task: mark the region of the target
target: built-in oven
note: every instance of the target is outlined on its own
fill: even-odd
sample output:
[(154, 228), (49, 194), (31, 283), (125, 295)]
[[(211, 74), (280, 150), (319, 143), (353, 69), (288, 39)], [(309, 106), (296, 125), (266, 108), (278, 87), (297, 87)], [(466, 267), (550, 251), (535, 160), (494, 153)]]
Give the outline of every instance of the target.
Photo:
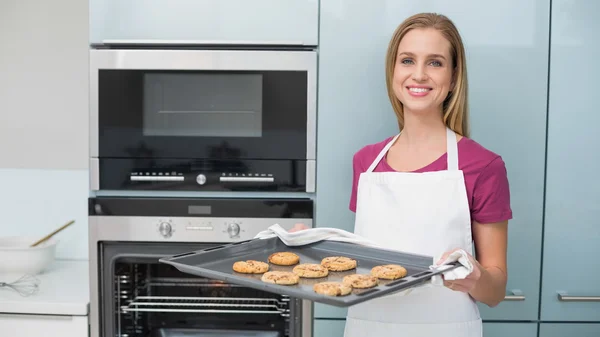
[(171, 266), (157, 262), (160, 258), (251, 238), (276, 222), (288, 229), (298, 222), (313, 226), (313, 201), (306, 199), (208, 199), (162, 198), (98, 197), (89, 199), (90, 295), (90, 337), (308, 337), (312, 336), (312, 303), (303, 300), (182, 273)]
[(316, 169), (316, 137), (317, 55), (314, 49), (256, 49), (185, 46), (119, 45), (94, 46), (90, 51), (90, 167), (91, 190), (148, 190), (314, 192)]

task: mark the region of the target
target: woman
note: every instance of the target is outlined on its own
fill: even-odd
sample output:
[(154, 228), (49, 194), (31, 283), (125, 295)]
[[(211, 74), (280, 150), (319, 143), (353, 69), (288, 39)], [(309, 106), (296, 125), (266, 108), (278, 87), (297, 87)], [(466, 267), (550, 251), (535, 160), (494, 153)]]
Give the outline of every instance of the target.
[[(379, 143), (368, 145), (358, 151), (353, 158), (354, 176), (350, 209), (356, 212), (355, 233), (389, 248), (432, 256), (440, 260), (456, 249), (464, 249), (474, 266), (473, 272), (464, 280), (444, 281), (444, 286), (428, 286), (366, 302), (348, 309), (345, 337), (386, 336), (482, 336), (482, 325), (476, 301), (495, 306), (504, 298), (507, 278), (507, 221), (512, 218), (506, 169), (502, 158), (468, 138), (467, 74), (464, 47), (457, 29), (449, 19), (441, 15), (422, 13), (408, 18), (396, 30), (389, 45), (386, 61), (386, 78), (389, 98), (398, 120), (400, 133)], [(471, 256), (476, 249), (477, 261)]]

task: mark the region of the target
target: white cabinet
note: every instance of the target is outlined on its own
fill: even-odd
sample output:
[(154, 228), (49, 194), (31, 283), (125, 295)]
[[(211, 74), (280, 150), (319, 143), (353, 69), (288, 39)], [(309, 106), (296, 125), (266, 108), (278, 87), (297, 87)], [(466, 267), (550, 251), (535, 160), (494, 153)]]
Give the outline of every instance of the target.
[(0, 168), (84, 170), (88, 167), (88, 17), (88, 2), (80, 0), (1, 0), (0, 5), (0, 154)]
[(318, 19), (319, 5), (317, 0), (299, 0), (291, 1), (269, 0), (179, 0), (175, 2), (156, 0), (90, 0), (90, 43), (129, 41), (152, 41), (162, 43), (175, 43), (183, 41), (226, 44), (291, 44), (318, 45)]
[(87, 316), (63, 316), (43, 315), (9, 314), (0, 314), (0, 331), (2, 331), (2, 335), (10, 336), (27, 337), (86, 337), (89, 335), (88, 326), (88, 320)]

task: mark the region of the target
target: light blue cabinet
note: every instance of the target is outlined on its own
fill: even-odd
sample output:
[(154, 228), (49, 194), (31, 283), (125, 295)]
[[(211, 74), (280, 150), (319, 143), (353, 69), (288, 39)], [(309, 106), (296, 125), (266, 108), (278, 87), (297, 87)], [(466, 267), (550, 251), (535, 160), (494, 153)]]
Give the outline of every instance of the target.
[(313, 333), (312, 337), (343, 337), (344, 333), (345, 325), (345, 320), (318, 319), (313, 320)]
[(538, 329), (538, 323), (495, 323), (483, 323), (483, 337), (537, 337)]
[[(359, 0), (339, 1), (321, 1), (320, 16), (320, 38), (317, 173), (316, 224), (321, 227), (336, 227), (352, 231), (354, 226), (354, 216), (348, 209), (352, 180), (352, 156), (361, 147), (397, 133), (396, 119), (390, 106), (385, 85), (384, 62), (388, 42), (397, 26), (405, 18), (417, 12), (432, 11), (446, 14), (455, 21), (466, 42), (470, 87), (472, 138), (501, 155), (506, 163), (509, 174), (514, 220), (510, 222), (509, 253), (509, 289), (525, 296), (525, 301), (507, 301), (492, 309), (481, 306), (484, 319), (537, 320), (538, 310), (542, 226), (548, 54), (549, 0), (523, 1), (518, 0), (485, 2), (473, 0), (456, 2), (440, 1), (414, 2), (390, 0), (367, 3)], [(345, 317), (346, 310), (316, 304), (315, 317)]]
[[(554, 0), (553, 4), (548, 132), (547, 197), (545, 224), (541, 319), (555, 321), (600, 321), (600, 272), (598, 260), (600, 253), (600, 176), (600, 114), (597, 100), (600, 89), (600, 65), (597, 60), (597, 55), (600, 51), (600, 41), (597, 36), (600, 26), (597, 16), (600, 11), (600, 1), (580, 1)], [(559, 291), (571, 297), (559, 298)], [(600, 335), (600, 328), (594, 325), (596, 335)], [(551, 328), (544, 328), (549, 334)], [(555, 333), (546, 336), (560, 336)], [(565, 329), (574, 325), (564, 325)]]
[(539, 337), (596, 337), (600, 336), (600, 324), (571, 323), (541, 323), (540, 326), (540, 330)]
[[(483, 323), (483, 337), (537, 337), (538, 331), (538, 323)], [(343, 337), (345, 326), (345, 320), (333, 319), (315, 319), (313, 322), (313, 337)], [(550, 335), (554, 337), (559, 335)], [(539, 336), (543, 337), (547, 336)]]
[(194, 41), (243, 44), (293, 44), (318, 45), (318, 0), (298, 0), (290, 1), (268, 0), (179, 0), (175, 2), (158, 0), (90, 0), (90, 39), (92, 43), (100, 43), (104, 41), (142, 40), (155, 41)]

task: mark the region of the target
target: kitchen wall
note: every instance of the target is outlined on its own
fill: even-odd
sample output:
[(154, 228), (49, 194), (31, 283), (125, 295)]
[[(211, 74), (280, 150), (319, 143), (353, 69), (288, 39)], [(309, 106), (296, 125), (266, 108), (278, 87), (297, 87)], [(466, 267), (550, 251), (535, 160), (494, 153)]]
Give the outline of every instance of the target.
[[(316, 224), (352, 230), (354, 217), (348, 210), (352, 154), (363, 145), (381, 140), (396, 132), (394, 118), (386, 97), (383, 69), (385, 50), (394, 28), (405, 17), (417, 11), (440, 11), (454, 19), (463, 35), (467, 48), (474, 139), (503, 156), (509, 173), (515, 219), (510, 224), (508, 299), (495, 309), (482, 307), (487, 336), (592, 336), (600, 335), (600, 303), (579, 298), (560, 299), (558, 292), (599, 299), (598, 273), (586, 267), (595, 263), (600, 232), (596, 217), (600, 208), (600, 180), (595, 176), (600, 169), (598, 114), (593, 103), (599, 84), (600, 68), (593, 58), (600, 45), (593, 33), (599, 30), (600, 1), (553, 0), (480, 2), (475, 0), (449, 1), (388, 1), (330, 0), (320, 2), (319, 31), (319, 83)], [(54, 2), (5, 0), (0, 3), (0, 203), (4, 233), (42, 235), (74, 217), (78, 224), (61, 235), (60, 258), (86, 258), (87, 136), (87, 5), (78, 0), (58, 0)], [(345, 311), (320, 304), (315, 305), (315, 336), (342, 336)]]
[(87, 259), (87, 218), (86, 199), (88, 195), (88, 126), (88, 1), (68, 0), (45, 1), (35, 0), (1, 0), (0, 5), (0, 207), (2, 235), (31, 235), (35, 237), (42, 237), (70, 220), (75, 219), (75, 224), (57, 236), (60, 242), (57, 253), (59, 258)]

